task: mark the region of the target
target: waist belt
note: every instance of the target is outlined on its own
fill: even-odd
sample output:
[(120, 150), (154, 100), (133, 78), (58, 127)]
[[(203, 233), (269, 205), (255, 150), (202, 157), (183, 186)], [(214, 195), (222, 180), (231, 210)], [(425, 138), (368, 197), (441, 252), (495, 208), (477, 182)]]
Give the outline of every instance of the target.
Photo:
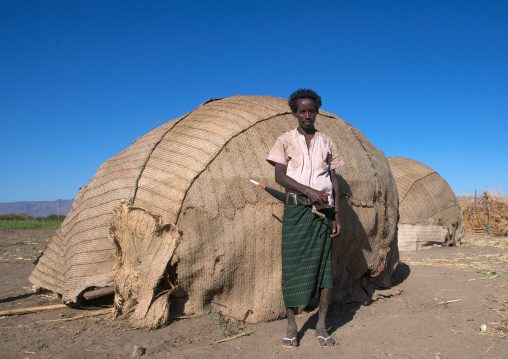
[[(292, 193), (286, 193), (286, 199), (285, 203), (289, 205), (295, 205), (312, 206), (312, 204), (311, 200), (307, 197), (303, 195), (300, 195)], [(320, 212), (313, 207), (312, 210), (313, 213), (318, 216), (314, 221), (313, 223), (314, 225), (317, 221), (322, 220), (326, 217), (325, 214)]]
[(286, 199), (284, 203), (288, 204), (289, 205), (295, 205), (312, 206), (312, 204), (311, 200), (307, 197), (306, 196), (293, 193), (286, 193)]

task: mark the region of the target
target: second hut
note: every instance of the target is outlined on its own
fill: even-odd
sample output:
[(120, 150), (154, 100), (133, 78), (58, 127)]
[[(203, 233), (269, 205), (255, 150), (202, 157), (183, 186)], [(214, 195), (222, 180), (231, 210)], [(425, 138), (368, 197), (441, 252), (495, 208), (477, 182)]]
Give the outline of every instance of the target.
[(412, 251), (435, 245), (460, 245), (464, 230), (461, 209), (457, 199), (449, 184), (435, 171), (422, 163), (402, 157), (390, 157), (388, 161), (395, 179), (399, 196), (399, 206), (400, 216), (398, 228), (398, 245), (400, 251)]

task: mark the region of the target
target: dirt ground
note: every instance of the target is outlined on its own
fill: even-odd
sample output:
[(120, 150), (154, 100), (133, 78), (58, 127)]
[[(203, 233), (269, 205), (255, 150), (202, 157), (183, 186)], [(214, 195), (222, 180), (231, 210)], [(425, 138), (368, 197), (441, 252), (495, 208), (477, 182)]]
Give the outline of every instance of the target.
[[(199, 357), (222, 358), (318, 358), (325, 356), (354, 358), (508, 358), (508, 237), (468, 236), (461, 247), (433, 248), (416, 252), (401, 253), (401, 262), (394, 276), (392, 289), (376, 292), (370, 305), (348, 304), (335, 304), (330, 308), (328, 323), (331, 334), (339, 344), (329, 348), (320, 348), (314, 334), (314, 328), (317, 318), (316, 311), (310, 311), (298, 316), (300, 347), (296, 349), (281, 348), (281, 340), (285, 330), (285, 321), (256, 324), (228, 323), (216, 315), (211, 314), (203, 317), (174, 319), (168, 327), (153, 331), (128, 329), (125, 322), (111, 319), (111, 310), (107, 302), (85, 309), (64, 308), (36, 313), (0, 317), (0, 358), (131, 358), (135, 345), (146, 349), (143, 358), (190, 358)], [(49, 293), (34, 293), (27, 278), (33, 269), (33, 260), (46, 246), (55, 231), (37, 230), (12, 231), (2, 230), (0, 236), (0, 311), (61, 303)], [(229, 338), (224, 335), (224, 329), (234, 333), (252, 332), (252, 334), (223, 342), (218, 341)]]

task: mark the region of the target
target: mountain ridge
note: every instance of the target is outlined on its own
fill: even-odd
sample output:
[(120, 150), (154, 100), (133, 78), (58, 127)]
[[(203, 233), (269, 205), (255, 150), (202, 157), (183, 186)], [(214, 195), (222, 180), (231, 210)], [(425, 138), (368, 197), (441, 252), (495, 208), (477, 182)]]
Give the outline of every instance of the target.
[(53, 214), (60, 215), (67, 215), (71, 209), (74, 199), (66, 200), (59, 199), (54, 201), (22, 201), (14, 202), (0, 203), (0, 214), (4, 214), (17, 213), (22, 212), (27, 213), (35, 217), (46, 217)]

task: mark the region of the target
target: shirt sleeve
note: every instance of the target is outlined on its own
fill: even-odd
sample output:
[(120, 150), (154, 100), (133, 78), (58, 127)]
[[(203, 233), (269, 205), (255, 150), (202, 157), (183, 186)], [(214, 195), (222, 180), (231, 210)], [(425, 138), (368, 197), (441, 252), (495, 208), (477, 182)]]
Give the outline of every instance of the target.
[(267, 158), (266, 159), (271, 165), (275, 166), (275, 163), (279, 163), (287, 166), (288, 164), (288, 160), (286, 154), (286, 150), (287, 146), (285, 140), (284, 142), (283, 136), (280, 136), (277, 140), (269, 153)]
[(332, 170), (340, 167), (344, 165), (345, 163), (337, 147), (333, 141), (330, 141), (331, 158), (330, 163), (330, 169)]

